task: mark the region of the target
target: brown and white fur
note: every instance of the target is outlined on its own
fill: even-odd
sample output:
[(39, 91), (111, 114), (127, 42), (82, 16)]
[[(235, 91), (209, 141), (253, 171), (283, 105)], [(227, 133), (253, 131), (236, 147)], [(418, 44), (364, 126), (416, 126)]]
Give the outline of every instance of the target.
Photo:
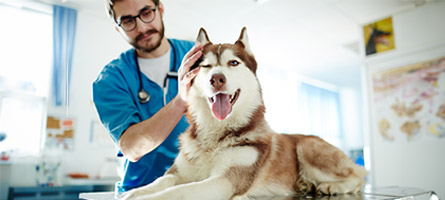
[(239, 39), (233, 44), (211, 44), (205, 30), (201, 28), (197, 40), (203, 44), (203, 55), (199, 73), (194, 80), (187, 99), (188, 107), (187, 116), (190, 126), (180, 137), (180, 152), (173, 165), (164, 175), (149, 185), (129, 191), (123, 195), (123, 199), (183, 199), (187, 200), (206, 199), (218, 200), (233, 199), (246, 199), (251, 197), (272, 196), (291, 196), (301, 193), (314, 192), (331, 195), (345, 193), (356, 193), (363, 187), (366, 171), (354, 163), (340, 150), (315, 136), (277, 134), (270, 129), (264, 117), (265, 107), (263, 102), (261, 88), (256, 76), (257, 64), (250, 49), (245, 28), (243, 28)]

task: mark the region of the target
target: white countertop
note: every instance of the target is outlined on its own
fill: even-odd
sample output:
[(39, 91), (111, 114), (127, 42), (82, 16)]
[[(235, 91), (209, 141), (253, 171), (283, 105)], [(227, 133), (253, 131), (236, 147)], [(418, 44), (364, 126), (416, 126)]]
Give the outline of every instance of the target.
[(120, 178), (118, 177), (97, 178), (73, 178), (67, 177), (63, 179), (63, 185), (113, 185), (117, 182), (120, 181)]

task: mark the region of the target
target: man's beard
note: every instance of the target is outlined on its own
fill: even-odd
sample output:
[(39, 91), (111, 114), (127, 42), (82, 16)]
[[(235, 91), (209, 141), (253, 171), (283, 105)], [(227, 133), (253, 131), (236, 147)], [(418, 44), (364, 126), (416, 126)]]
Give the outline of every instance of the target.
[[(155, 29), (148, 30), (148, 31), (142, 34), (140, 34), (136, 37), (135, 42), (131, 43), (132, 46), (137, 49), (145, 53), (149, 53), (153, 51), (158, 48), (161, 44), (162, 40), (164, 37), (164, 25), (162, 20), (161, 24), (161, 28), (159, 31)], [(158, 33), (159, 35), (160, 36), (158, 41), (156, 41), (154, 45), (144, 46), (138, 45), (138, 42), (143, 38), (145, 34), (155, 34)]]

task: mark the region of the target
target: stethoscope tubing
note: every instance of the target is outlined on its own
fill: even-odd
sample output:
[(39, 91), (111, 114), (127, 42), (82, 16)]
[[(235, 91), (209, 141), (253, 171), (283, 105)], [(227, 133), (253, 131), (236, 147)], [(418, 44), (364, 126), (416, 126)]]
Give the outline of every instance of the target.
[[(174, 71), (176, 67), (176, 51), (174, 45), (168, 40), (169, 43), (173, 51), (173, 70), (171, 67), (170, 70), (166, 75), (164, 79), (163, 85), (164, 97), (163, 96), (164, 105), (166, 105), (166, 96), (168, 91), (169, 85), (169, 79), (172, 78), (178, 79), (178, 72)], [(142, 78), (142, 72), (141, 72), (137, 57), (137, 53), (135, 51), (135, 55), (134, 57), (137, 68), (137, 70), (139, 81), (139, 90), (137, 96), (140, 103), (146, 103), (150, 100), (150, 96), (148, 92), (144, 90)]]

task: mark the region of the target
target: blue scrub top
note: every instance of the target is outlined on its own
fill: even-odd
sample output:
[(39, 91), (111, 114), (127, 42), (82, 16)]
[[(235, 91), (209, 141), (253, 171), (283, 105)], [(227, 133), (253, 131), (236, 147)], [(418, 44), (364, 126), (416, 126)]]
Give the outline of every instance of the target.
[[(92, 89), (93, 93), (93, 100), (102, 123), (108, 131), (116, 144), (123, 133), (128, 127), (150, 118), (164, 106), (164, 93), (163, 88), (151, 80), (142, 73), (142, 78), (144, 90), (148, 92), (150, 96), (150, 100), (146, 103), (140, 103), (136, 95), (140, 91), (137, 67), (135, 61), (135, 49), (130, 49), (122, 54), (103, 68), (98, 77), (93, 83)], [(152, 182), (156, 179), (164, 174), (172, 164), (178, 153), (179, 144), (178, 139), (179, 134), (185, 131), (188, 125), (184, 115), (170, 134), (162, 144), (151, 152), (145, 155), (137, 162), (131, 162), (126, 159), (124, 164), (122, 181), (116, 184), (116, 192), (120, 193)], [(178, 71), (184, 56), (193, 46), (194, 42), (173, 39), (169, 39), (171, 45), (173, 45), (171, 52), (170, 70)], [(174, 78), (170, 78), (166, 98), (167, 103), (177, 95), (178, 89), (178, 81)], [(118, 155), (122, 155), (119, 151)]]

